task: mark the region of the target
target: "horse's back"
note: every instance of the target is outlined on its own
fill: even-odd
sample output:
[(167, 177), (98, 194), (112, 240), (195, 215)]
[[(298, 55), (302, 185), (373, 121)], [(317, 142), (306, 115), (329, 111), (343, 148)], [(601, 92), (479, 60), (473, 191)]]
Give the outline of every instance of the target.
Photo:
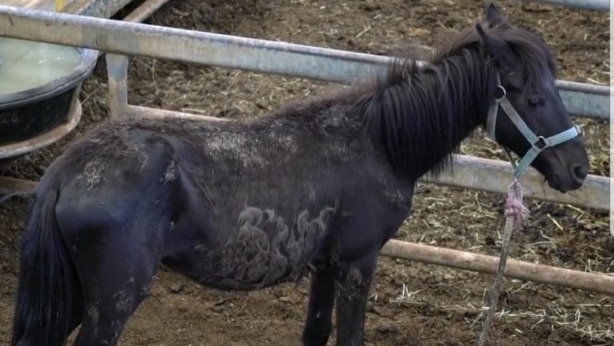
[[(164, 264), (206, 285), (227, 289), (248, 289), (267, 286), (278, 282), (298, 279), (325, 249), (325, 243), (332, 235), (333, 224), (341, 222), (341, 214), (354, 218), (365, 214), (360, 203), (356, 203), (356, 187), (360, 187), (362, 198), (378, 194), (379, 179), (373, 176), (372, 148), (366, 147), (350, 133), (337, 136), (330, 134), (346, 124), (329, 123), (326, 132), (305, 128), (298, 122), (280, 120), (272, 126), (265, 123), (229, 123), (211, 124), (189, 121), (148, 121), (112, 124), (95, 131), (69, 151), (60, 166), (72, 166), (70, 178), (65, 179), (61, 200), (58, 207), (64, 227), (81, 232), (91, 232), (92, 226), (123, 229), (125, 224), (134, 225), (127, 232), (146, 232), (135, 227), (148, 228), (150, 240), (160, 246), (160, 258)], [(350, 242), (347, 252), (378, 239), (365, 233)]]

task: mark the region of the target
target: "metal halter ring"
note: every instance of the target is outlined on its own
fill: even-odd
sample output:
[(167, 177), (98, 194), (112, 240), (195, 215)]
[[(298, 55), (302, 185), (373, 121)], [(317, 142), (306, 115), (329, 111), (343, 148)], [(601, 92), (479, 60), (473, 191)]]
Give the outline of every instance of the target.
[(503, 99), (506, 95), (506, 90), (500, 83), (496, 88), (495, 94), (494, 96), (496, 100), (499, 100)]
[(550, 146), (548, 139), (542, 136), (538, 136), (537, 141), (536, 140), (533, 144), (532, 142), (532, 146), (541, 151), (542, 150)]

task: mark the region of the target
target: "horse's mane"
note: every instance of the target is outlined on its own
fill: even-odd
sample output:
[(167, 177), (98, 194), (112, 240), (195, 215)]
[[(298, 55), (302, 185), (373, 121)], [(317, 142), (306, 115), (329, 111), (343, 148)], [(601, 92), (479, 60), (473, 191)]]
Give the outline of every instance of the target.
[(479, 99), (486, 93), (490, 94), (494, 84), (494, 75), (485, 68), (484, 60), (480, 59), (478, 50), (461, 47), (454, 54), (446, 55), (438, 60), (428, 61), (429, 65), (421, 66), (414, 61), (396, 59), (391, 65), (388, 73), (378, 80), (375, 89), (369, 94), (365, 94), (359, 103), (364, 112), (364, 120), (372, 126), (383, 144), (385, 152), (396, 171), (415, 179), (428, 171), (437, 174), (449, 164), (449, 155), (459, 143), (459, 137), (466, 137), (473, 129), (476, 122), (469, 117), (458, 116), (472, 110), (475, 116), (486, 113), (487, 105)]
[[(476, 118), (458, 116), (464, 114), (485, 117), (488, 105), (483, 95), (491, 96), (496, 86), (495, 75), (491, 60), (483, 50), (480, 37), (475, 27), (469, 27), (438, 47), (425, 66), (417, 64), (415, 52), (398, 56), (391, 63), (386, 73), (370, 80), (333, 94), (289, 104), (277, 112), (308, 123), (323, 110), (336, 104), (351, 105), (351, 111), (361, 112), (364, 120), (380, 138), (389, 159), (397, 171), (412, 175), (416, 178), (427, 170), (436, 175), (450, 163), (450, 155), (463, 138), (471, 134), (475, 128)], [(553, 56), (539, 36), (527, 30), (515, 28), (490, 27), (483, 25), (484, 30), (489, 34), (506, 42), (519, 58), (527, 80), (526, 89), (537, 92), (538, 79), (547, 72), (555, 76), (556, 68)]]

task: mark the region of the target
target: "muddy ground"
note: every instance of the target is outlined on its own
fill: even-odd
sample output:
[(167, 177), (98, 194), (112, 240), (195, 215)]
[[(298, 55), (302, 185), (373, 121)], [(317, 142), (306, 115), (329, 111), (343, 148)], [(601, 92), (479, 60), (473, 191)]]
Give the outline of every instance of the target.
[[(483, 1), (468, 0), (323, 0), (319, 1), (297, 0), (172, 0), (147, 21), (154, 24), (380, 54), (393, 54), (415, 44), (432, 46), (459, 29), (483, 17)], [(223, 292), (202, 288), (162, 268), (150, 295), (130, 322), (120, 340), (123, 345), (298, 345), (306, 306), (307, 282), (246, 293)], [(366, 337), (369, 345), (470, 345), (476, 340), (484, 317), (485, 294), (492, 284), (493, 276), (382, 257), (369, 306)], [(130, 65), (130, 103), (232, 118), (257, 117), (292, 99), (320, 93), (331, 86), (324, 83), (136, 57)], [(612, 297), (591, 292), (507, 279), (491, 333), (492, 345), (604, 345), (614, 343)], [(500, 211), (503, 195), (421, 184), (415, 200), (415, 211), (396, 236), (400, 239), (494, 255), (498, 255), (504, 219)], [(566, 268), (610, 273), (613, 248), (608, 229), (609, 215), (564, 205), (527, 201), (532, 213), (526, 230), (514, 234), (511, 257)], [(534, 4), (521, 6), (519, 1), (498, 1), (514, 22), (536, 27), (557, 53), (561, 79), (604, 84), (609, 80), (608, 14)], [(106, 117), (106, 73), (102, 59), (93, 76), (85, 82), (81, 96), (84, 107), (83, 120), (75, 131), (60, 142), (12, 162), (2, 162), (1, 175), (36, 179), (66, 144)], [(14, 200), (0, 207), (0, 344), (8, 344), (17, 272), (18, 242), (27, 211), (26, 201)], [(609, 175), (607, 122), (580, 120), (591, 156), (591, 174)], [(460, 152), (477, 156), (504, 158), (500, 150), (478, 138), (463, 145)]]

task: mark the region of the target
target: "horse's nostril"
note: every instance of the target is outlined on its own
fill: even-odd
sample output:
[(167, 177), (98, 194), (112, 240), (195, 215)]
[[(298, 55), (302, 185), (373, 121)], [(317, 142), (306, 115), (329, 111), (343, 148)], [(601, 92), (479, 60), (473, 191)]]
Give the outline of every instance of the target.
[(582, 181), (587, 177), (588, 173), (586, 167), (582, 165), (574, 165), (572, 169), (572, 172), (575, 178)]

